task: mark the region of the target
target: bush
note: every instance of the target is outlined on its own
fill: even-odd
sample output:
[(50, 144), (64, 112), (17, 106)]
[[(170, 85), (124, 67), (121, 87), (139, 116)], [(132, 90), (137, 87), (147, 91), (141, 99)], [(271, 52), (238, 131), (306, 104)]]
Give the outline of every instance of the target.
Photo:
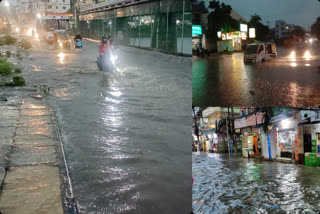
[(5, 35), (4, 37), (0, 38), (0, 45), (6, 45), (13, 44), (17, 42), (17, 39), (9, 35)]
[(18, 73), (22, 73), (22, 69), (19, 67), (15, 68), (15, 71), (13, 72)]
[(6, 76), (12, 74), (12, 64), (9, 62), (5, 60), (0, 60), (0, 75), (2, 76)]
[(20, 52), (17, 52), (16, 56), (18, 60), (22, 60), (22, 56), (21, 56)]
[(4, 38), (6, 42), (6, 44), (13, 44), (17, 42), (17, 39), (7, 34)]
[(7, 50), (5, 54), (7, 58), (10, 58), (11, 56), (11, 52)]
[(18, 46), (24, 49), (31, 49), (32, 47), (31, 41), (30, 43), (28, 40), (24, 40), (24, 39), (18, 43)]
[(19, 76), (15, 76), (14, 78), (13, 76), (13, 85), (16, 86), (25, 86), (25, 81), (23, 77)]

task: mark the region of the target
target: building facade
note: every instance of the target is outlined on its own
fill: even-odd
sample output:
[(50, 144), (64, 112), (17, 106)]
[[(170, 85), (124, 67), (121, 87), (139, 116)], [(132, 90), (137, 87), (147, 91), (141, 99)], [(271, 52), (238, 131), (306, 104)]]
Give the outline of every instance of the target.
[(240, 129), (242, 146), (243, 157), (260, 157), (266, 159), (297, 163), (313, 166), (320, 166), (320, 111), (318, 108), (306, 110), (287, 108), (272, 108), (268, 110), (264, 109), (257, 109), (247, 114), (242, 114), (239, 118), (235, 119), (235, 128)]
[(276, 39), (280, 39), (286, 37), (288, 37), (294, 29), (294, 25), (288, 24), (284, 21), (282, 20), (277, 20), (275, 23), (275, 37)]

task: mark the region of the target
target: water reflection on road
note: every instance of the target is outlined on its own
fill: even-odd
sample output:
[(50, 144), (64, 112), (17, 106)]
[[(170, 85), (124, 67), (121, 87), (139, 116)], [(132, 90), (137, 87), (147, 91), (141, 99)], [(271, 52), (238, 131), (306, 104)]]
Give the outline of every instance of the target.
[(192, 169), (194, 178), (193, 195), (193, 210), (197, 213), (290, 213), (318, 213), (320, 209), (319, 199), (320, 191), (320, 182), (319, 177), (320, 173), (320, 169), (306, 166), (273, 162), (260, 161), (238, 157), (230, 157), (225, 154), (198, 153), (192, 154), (193, 164)]
[(230, 55), (212, 56), (205, 59), (193, 58), (192, 83), (193, 105), (198, 106), (226, 106), (230, 105), (249, 106), (293, 106), (297, 107), (312, 106), (318, 106), (320, 103), (320, 85), (318, 84), (320, 80), (320, 59), (317, 55), (309, 59), (299, 57), (292, 59), (288, 57), (281, 56), (275, 60), (253, 64), (244, 64), (243, 59), (243, 53), (235, 53)]
[[(106, 74), (97, 72), (96, 59), (98, 44), (84, 42), (83, 50), (64, 51), (64, 55), (54, 52), (33, 52), (32, 59), (24, 61), (26, 68), (30, 68), (26, 77), (28, 84), (46, 84), (52, 89), (48, 98), (50, 105), (54, 107), (60, 124), (76, 198), (82, 213), (189, 213), (191, 209), (190, 197), (191, 193), (191, 162), (188, 144), (189, 140), (189, 111), (191, 100), (191, 60), (185, 63), (183, 58), (170, 56), (131, 48), (121, 48), (119, 52), (119, 63), (118, 72)], [(31, 65), (35, 65), (41, 72), (34, 72)]]

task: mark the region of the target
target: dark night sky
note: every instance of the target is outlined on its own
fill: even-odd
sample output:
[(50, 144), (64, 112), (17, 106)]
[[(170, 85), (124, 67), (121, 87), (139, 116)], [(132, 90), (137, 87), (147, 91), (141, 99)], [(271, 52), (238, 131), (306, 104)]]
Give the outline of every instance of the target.
[[(267, 24), (267, 21), (270, 21), (269, 26), (274, 27), (276, 20), (283, 20), (290, 24), (300, 25), (306, 29), (315, 21), (317, 17), (320, 17), (320, 2), (317, 0), (220, 0), (220, 2), (224, 2), (225, 4), (230, 5), (235, 11), (248, 20), (250, 20), (251, 15), (256, 14), (260, 15), (264, 24)], [(207, 4), (210, 0), (206, 0)]]

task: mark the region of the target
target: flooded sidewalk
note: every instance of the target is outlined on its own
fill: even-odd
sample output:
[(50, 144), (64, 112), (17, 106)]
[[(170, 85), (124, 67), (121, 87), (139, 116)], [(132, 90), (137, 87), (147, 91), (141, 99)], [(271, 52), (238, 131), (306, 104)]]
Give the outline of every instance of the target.
[(10, 102), (0, 102), (0, 172), (1, 184), (0, 209), (1, 213), (15, 214), (26, 213), (63, 213), (62, 200), (60, 187), (59, 160), (58, 156), (60, 148), (59, 141), (57, 135), (56, 123), (51, 109), (41, 100), (30, 97), (20, 98), (13, 106)]
[(254, 159), (248, 159), (240, 157), (229, 157), (228, 154), (221, 154), (203, 153), (197, 152), (192, 155), (193, 162), (192, 171), (194, 181), (192, 195), (192, 204), (194, 213), (235, 213), (239, 214), (246, 213), (318, 213), (320, 209), (318, 201), (320, 193), (320, 183), (319, 179), (320, 168), (309, 167), (302, 165), (266, 161)]

